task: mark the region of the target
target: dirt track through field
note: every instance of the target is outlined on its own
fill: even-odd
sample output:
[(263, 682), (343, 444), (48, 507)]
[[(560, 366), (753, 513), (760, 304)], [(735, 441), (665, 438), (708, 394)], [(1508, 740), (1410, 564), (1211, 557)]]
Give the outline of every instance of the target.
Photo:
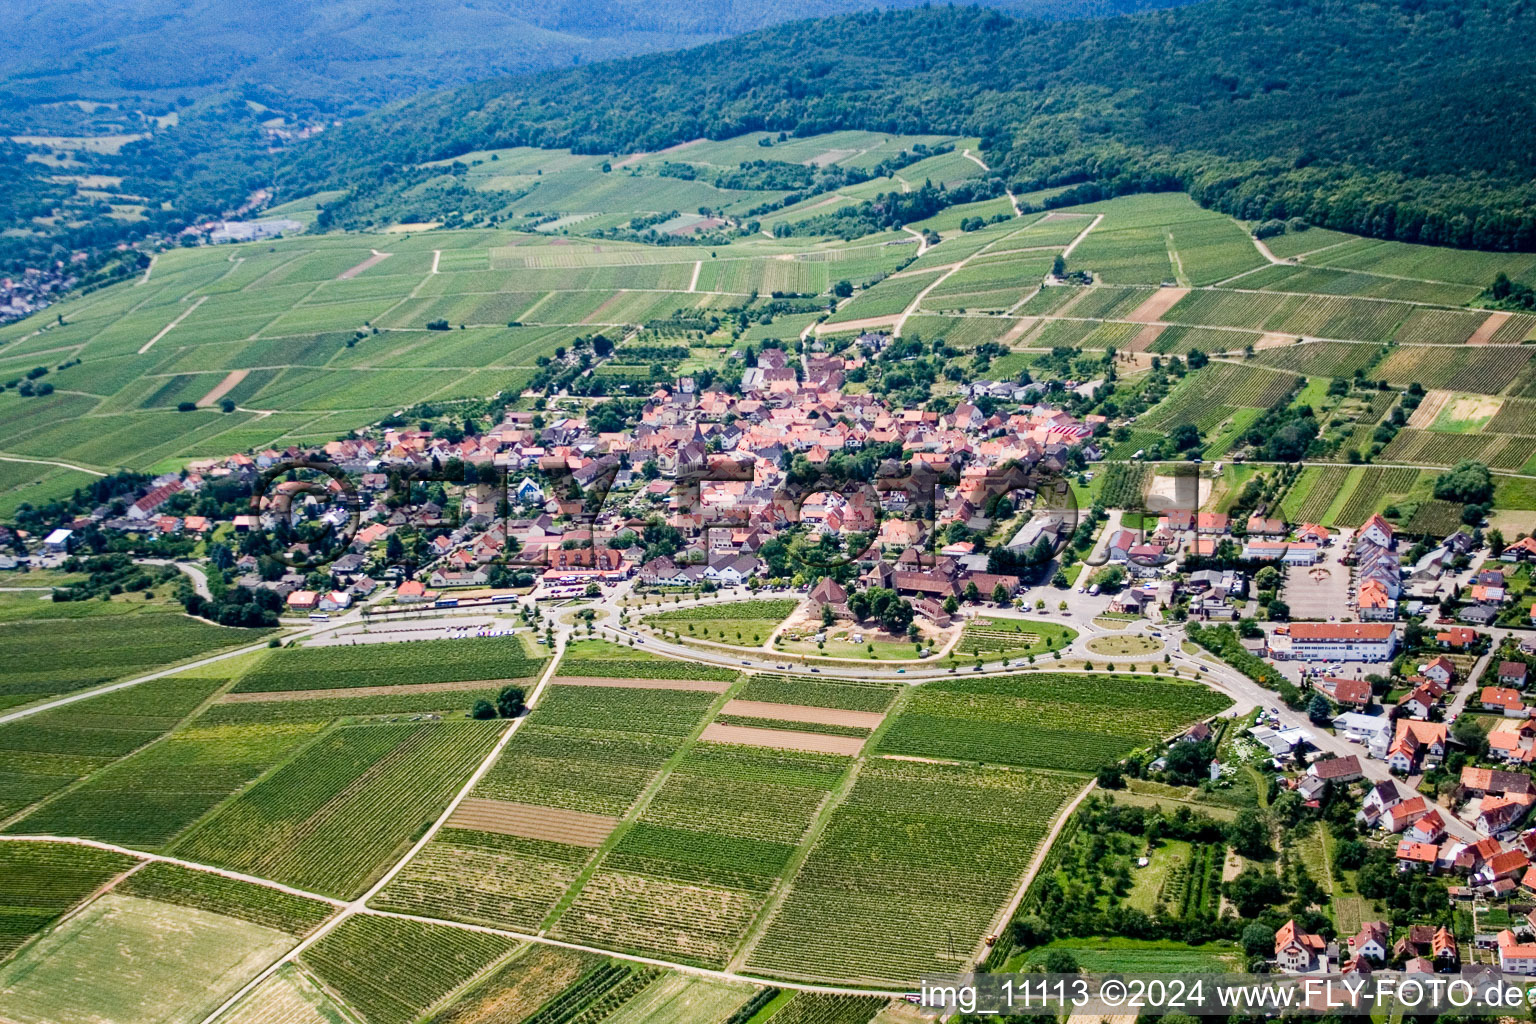
[(1150, 323), (1161, 322), (1164, 315), (1189, 293), (1189, 288), (1160, 288), (1155, 291), (1126, 317), (1133, 323)]
[(390, 253), (382, 253), (372, 249), (372, 254), (368, 259), (342, 272), (337, 276), (336, 280), (349, 280), (356, 277), (365, 271), (389, 258)]
[(746, 700), (731, 700), (722, 708), (723, 715), (830, 725), (849, 726), (871, 729), (878, 727), (884, 719), (884, 713), (781, 704)]
[(600, 815), (564, 809), (471, 797), (464, 800), (447, 820), (444, 827), (468, 829), (591, 848), (598, 848), (617, 825), (618, 819)]
[(242, 381), (243, 381), (250, 371), (245, 369), (231, 371), (213, 388), (196, 403), (197, 407), (202, 408), (210, 407), (222, 398)]
[(731, 686), (727, 681), (660, 679), (588, 677), (557, 677), (550, 682), (555, 685), (569, 685), (601, 687), (666, 690), (678, 690), (723, 693)]
[(1493, 312), (1488, 317), (1467, 340), (1464, 344), (1476, 346), (1487, 345), (1495, 334), (1512, 315), (1507, 312)]
[(701, 736), (703, 741), (853, 756), (859, 753), (865, 742), (865, 737), (849, 737), (771, 729), (762, 729), (713, 723), (706, 727)]
[(501, 685), (506, 681), (497, 680), (493, 681), (462, 681), (391, 686), (350, 687), (292, 691), (266, 691), (229, 693), (222, 696), (215, 702), (224, 704), (280, 702), (352, 697), (363, 697), (491, 689)]

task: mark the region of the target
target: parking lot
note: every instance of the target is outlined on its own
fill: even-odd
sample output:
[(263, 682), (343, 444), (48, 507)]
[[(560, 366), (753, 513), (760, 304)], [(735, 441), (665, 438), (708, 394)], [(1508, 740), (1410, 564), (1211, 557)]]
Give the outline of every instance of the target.
[(1340, 535), (1329, 548), (1324, 549), (1323, 558), (1314, 566), (1292, 566), (1286, 571), (1282, 597), (1291, 610), (1291, 618), (1298, 620), (1336, 621), (1355, 621), (1350, 569), (1339, 561), (1349, 549), (1349, 535)]

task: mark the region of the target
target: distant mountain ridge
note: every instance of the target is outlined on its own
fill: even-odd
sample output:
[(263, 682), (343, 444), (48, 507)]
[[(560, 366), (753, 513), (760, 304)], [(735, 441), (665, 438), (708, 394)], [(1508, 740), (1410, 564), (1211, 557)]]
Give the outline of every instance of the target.
[[(323, 110), (351, 113), (426, 89), (628, 55), (687, 47), (792, 20), (870, 9), (916, 6), (924, 0), (456, 0), (274, 0), (253, 4), (222, 0), (51, 0), (0, 0), (0, 20), (6, 24), (7, 46), (0, 50), (0, 99), (20, 103), (139, 94), (163, 97), (232, 85), (250, 88), (254, 97), (306, 101)], [(1189, 0), (989, 0), (1021, 16), (1050, 19), (1099, 16), (1182, 3)]]
[(1536, 249), (1536, 59), (1516, 43), (1536, 32), (1536, 6), (1521, 0), (1411, 0), (1368, 4), (1347, 0), (1207, 0), (1197, 5), (1098, 20), (1042, 23), (975, 8), (915, 9), (791, 23), (681, 53), (651, 55), (523, 79), (503, 79), (418, 97), (332, 132), (300, 151), (289, 172), (301, 185), (384, 187), (399, 167), (483, 148), (519, 144), (571, 147), (585, 153), (653, 150), (697, 136), (717, 138), (759, 130), (805, 134), (839, 128), (979, 134), (990, 162), (1022, 189), (1057, 183), (1082, 186), (1073, 198), (1181, 187), (1208, 204), (1250, 219), (1301, 216), (1318, 224), (1389, 238), (1488, 248)]

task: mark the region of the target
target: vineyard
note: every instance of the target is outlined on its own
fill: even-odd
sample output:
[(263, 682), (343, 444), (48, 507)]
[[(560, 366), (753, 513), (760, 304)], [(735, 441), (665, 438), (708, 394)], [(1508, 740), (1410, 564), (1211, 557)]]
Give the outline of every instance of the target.
[[(0, 671), (0, 709), (25, 704), (45, 696), (68, 692), (229, 647), (249, 644), (269, 634), (267, 630), (227, 628), (155, 608), (140, 611), (64, 621), (35, 618), (6, 625), (6, 660)], [(70, 658), (60, 661), (60, 644), (68, 644)]]
[(1395, 387), (1405, 387), (1411, 383), (1420, 383), (1424, 388), (1493, 395), (1502, 394), (1532, 362), (1533, 355), (1526, 347), (1398, 347), (1372, 371), (1374, 375), (1387, 380)]
[(424, 723), (343, 727), (325, 735), (299, 755), (221, 809), (176, 845), (179, 855), (228, 867), (339, 897), (355, 895), (432, 819), (498, 739), (499, 727), (478, 723)]
[(1213, 362), (1199, 372), (1187, 376), (1170, 393), (1168, 397), (1140, 420), (1142, 427), (1167, 430), (1185, 423), (1194, 423), (1204, 431), (1211, 429), (1231, 414), (1232, 409), (1238, 407), (1268, 409), (1285, 400), (1301, 380), (1296, 375), (1246, 364)]
[[(433, 1024), (496, 1024), (500, 1021), (516, 1021), (524, 1024), (534, 1012), (547, 1005), (554, 1006), (552, 1001), (604, 961), (594, 955), (542, 944), (532, 944), (515, 953), (468, 993), (433, 1018)], [(582, 1005), (578, 1004), (572, 1008), (571, 1017), (579, 1013)], [(558, 1018), (553, 1018), (545, 1024), (565, 1024)]]
[(1287, 523), (1320, 523), (1349, 478), (1351, 470), (1345, 467), (1329, 467), (1307, 466), (1291, 484), (1281, 503), (1282, 514)]
[(973, 618), (966, 621), (955, 649), (957, 654), (1023, 656), (1029, 656), (1066, 648), (1078, 635), (1077, 631), (1061, 624), (1035, 620)]
[(114, 888), (115, 892), (175, 905), (195, 908), (243, 920), (299, 936), (314, 929), (335, 911), (327, 904), (274, 889), (203, 871), (198, 871), (163, 862), (153, 862), (136, 871)]
[(531, 678), (543, 671), (543, 661), (529, 657), (521, 636), (511, 636), (401, 642), (364, 645), (284, 648), (270, 653), (257, 667), (243, 677), (233, 690), (238, 693), (294, 691)]
[[(620, 818), (648, 787), (717, 700), (716, 694), (685, 690), (655, 690), (560, 685), (548, 691), (471, 796)], [(455, 827), (444, 828), (379, 895), (378, 906), (512, 928), (537, 929), (593, 855), (591, 848)]]
[(732, 670), (667, 658), (641, 651), (636, 651), (601, 640), (580, 640), (569, 645), (559, 667), (559, 676), (563, 678), (668, 679), (693, 681), (732, 682), (738, 674)]
[(1003, 677), (942, 679), (919, 688), (880, 741), (880, 752), (1090, 772), (1195, 721), (1215, 714), (1230, 704), (1229, 699), (1195, 683), (1167, 681), (1151, 676), (1029, 674)]
[(0, 817), (7, 816), (149, 742), (177, 724), (225, 681), (173, 677), (144, 683), (130, 690), (102, 695), (0, 727)]
[(362, 1015), (366, 1024), (411, 1024), (463, 983), (514, 949), (518, 943), (500, 936), (362, 913), (348, 918), (300, 956), (304, 965)]
[(1218, 843), (1204, 843), (1192, 847), (1188, 861), (1171, 868), (1157, 896), (1157, 902), (1177, 917), (1188, 921), (1203, 916), (1214, 917), (1219, 903), (1222, 871), (1225, 857), (1225, 845)]
[(1368, 371), (1388, 350), (1383, 347), (1365, 344), (1338, 342), (1305, 342), (1278, 348), (1266, 348), (1256, 353), (1253, 361), (1260, 365), (1300, 374), (1309, 378), (1318, 376), (1352, 378), (1355, 373)]
[(1103, 470), (1104, 480), (1101, 501), (1108, 508), (1137, 510), (1144, 506), (1146, 486), (1152, 474), (1152, 467), (1142, 464), (1117, 462), (1108, 464)]
[(1359, 471), (1354, 485), (1340, 510), (1329, 525), (1348, 528), (1360, 527), (1371, 515), (1381, 511), (1391, 496), (1406, 495), (1419, 478), (1419, 471), (1411, 468), (1367, 468)]
[(7, 831), (77, 836), (148, 848), (160, 845), (314, 736), (319, 725), (307, 725), (188, 728), (91, 776), (84, 784), (15, 823)]
[(1399, 431), (1381, 453), (1382, 460), (1407, 462), (1435, 466), (1453, 466), (1462, 460), (1473, 459), (1492, 464), (1498, 451), (1504, 448), (1509, 438), (1505, 435), (1462, 434), (1406, 428)]
[(0, 842), (0, 959), (6, 957), (32, 935), (37, 933), (116, 876), (137, 864), (135, 858), (94, 848), (53, 843)]
[(848, 758), (772, 749), (702, 744), (691, 749), (670, 774), (638, 821), (626, 832), (556, 926), (556, 933), (629, 951), (668, 956), (708, 966), (723, 966), (750, 926), (825, 799), (850, 766)]
[(737, 695), (739, 699), (772, 703), (873, 712), (885, 711), (897, 695), (898, 685), (872, 681), (868, 683), (834, 682), (801, 677), (758, 674), (750, 677)]
[(1421, 503), (1403, 528), (1404, 533), (1410, 536), (1428, 536), (1441, 538), (1457, 531), (1461, 527), (1464, 508), (1461, 504), (1437, 499), (1430, 499)]
[(1009, 896), (1062, 804), (1081, 786), (1081, 780), (1070, 776), (879, 759), (866, 763), (846, 800), (835, 809), (763, 936), (748, 956), (747, 969), (773, 976), (807, 979), (842, 979), (868, 984), (909, 984), (923, 974), (958, 969)]

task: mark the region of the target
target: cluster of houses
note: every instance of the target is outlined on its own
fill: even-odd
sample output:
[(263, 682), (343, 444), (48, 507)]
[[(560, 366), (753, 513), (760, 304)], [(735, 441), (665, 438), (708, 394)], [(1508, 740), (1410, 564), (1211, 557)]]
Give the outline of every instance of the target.
[(1421, 924), (1410, 925), (1396, 942), (1391, 940), (1391, 925), (1383, 921), (1363, 922), (1359, 931), (1341, 941), (1330, 942), (1319, 934), (1305, 932), (1291, 919), (1277, 931), (1275, 942), (1275, 964), (1280, 971), (1291, 974), (1321, 974), (1336, 971), (1346, 975), (1367, 973), (1385, 964), (1399, 964), (1405, 974), (1433, 974), (1453, 971), (1461, 964), (1457, 939), (1447, 927)]

